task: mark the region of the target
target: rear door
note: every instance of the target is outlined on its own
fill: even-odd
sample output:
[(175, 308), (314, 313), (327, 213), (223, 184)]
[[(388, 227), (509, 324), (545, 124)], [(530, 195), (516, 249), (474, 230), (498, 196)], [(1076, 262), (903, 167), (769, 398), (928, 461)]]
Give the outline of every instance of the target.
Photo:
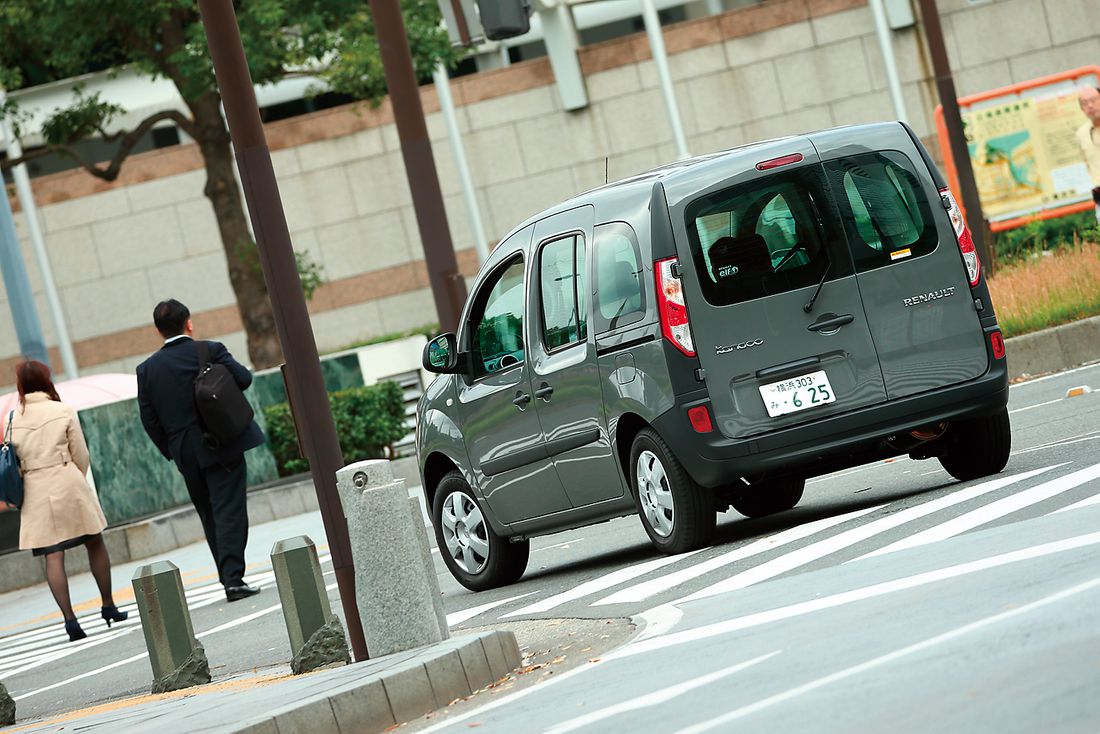
[(815, 150), (807, 139), (800, 138), (751, 149), (752, 160), (723, 159), (714, 163), (726, 166), (711, 175), (721, 182), (700, 191), (689, 186), (669, 186), (669, 197), (692, 333), (718, 425), (724, 435), (738, 439), (881, 402), (886, 399), (882, 375), (856, 283), (851, 257)]
[(813, 139), (821, 153), (845, 223), (869, 326), (878, 354), (889, 399), (915, 394), (975, 378), (987, 371), (988, 358), (982, 329), (955, 236), (937, 190), (915, 145), (899, 124), (861, 129), (858, 148), (834, 131)]

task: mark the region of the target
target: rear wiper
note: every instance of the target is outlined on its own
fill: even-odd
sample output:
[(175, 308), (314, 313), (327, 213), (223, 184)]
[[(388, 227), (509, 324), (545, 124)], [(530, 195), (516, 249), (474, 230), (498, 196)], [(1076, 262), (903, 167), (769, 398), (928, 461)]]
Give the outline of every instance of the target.
[(812, 309), (828, 276), (831, 266), (831, 259), (826, 249), (825, 253), (827, 261), (827, 264), (822, 276), (813, 294), (807, 303), (803, 305), (804, 312), (809, 313)]
[(805, 244), (803, 241), (799, 241), (795, 246), (790, 249), (784, 257), (773, 269), (774, 272), (777, 272), (797, 254), (805, 249)]

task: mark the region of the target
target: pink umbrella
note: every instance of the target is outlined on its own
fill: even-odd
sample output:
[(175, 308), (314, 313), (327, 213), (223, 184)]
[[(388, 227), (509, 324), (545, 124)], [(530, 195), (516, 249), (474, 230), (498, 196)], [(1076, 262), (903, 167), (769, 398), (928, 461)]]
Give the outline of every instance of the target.
[[(89, 408), (137, 396), (136, 376), (132, 374), (116, 373), (106, 373), (86, 376), (61, 382), (55, 384), (61, 400), (75, 409)], [(0, 437), (6, 428), (7, 417), (11, 410), (18, 408), (18, 392), (11, 392), (0, 397), (0, 413), (3, 417), (3, 424), (0, 428)]]

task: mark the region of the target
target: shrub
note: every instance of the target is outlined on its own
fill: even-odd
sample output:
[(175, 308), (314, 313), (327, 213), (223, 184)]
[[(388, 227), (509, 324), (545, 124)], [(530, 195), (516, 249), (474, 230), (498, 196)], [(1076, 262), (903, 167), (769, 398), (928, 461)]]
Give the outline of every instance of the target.
[(1002, 264), (1009, 264), (1031, 255), (1040, 253), (1045, 250), (1055, 250), (1068, 245), (1073, 245), (1084, 241), (1097, 239), (1097, 222), (1095, 212), (1088, 211), (1047, 220), (1036, 220), (1024, 226), (997, 234), (994, 240), (994, 247), (997, 259)]
[[(329, 398), (337, 433), (345, 464), (372, 458), (386, 458), (392, 444), (408, 434), (409, 429), (405, 421), (405, 407), (402, 391), (397, 383), (391, 381), (329, 393)], [(309, 467), (308, 460), (299, 456), (294, 427), (288, 404), (284, 402), (265, 408), (264, 412), (267, 423), (269, 443), (281, 477), (307, 471)]]
[(1100, 243), (1086, 243), (1076, 246), (1063, 247), (1045, 256), (1023, 260), (998, 270), (987, 282), (999, 322), (1006, 337), (1013, 336), (1100, 314)]

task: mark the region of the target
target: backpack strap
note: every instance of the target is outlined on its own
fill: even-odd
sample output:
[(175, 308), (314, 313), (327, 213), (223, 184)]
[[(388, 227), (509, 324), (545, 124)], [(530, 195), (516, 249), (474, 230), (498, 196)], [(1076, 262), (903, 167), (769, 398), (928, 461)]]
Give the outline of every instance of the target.
[(196, 341), (196, 345), (199, 359), (199, 373), (201, 374), (207, 367), (209, 360), (209, 344), (205, 341)]

